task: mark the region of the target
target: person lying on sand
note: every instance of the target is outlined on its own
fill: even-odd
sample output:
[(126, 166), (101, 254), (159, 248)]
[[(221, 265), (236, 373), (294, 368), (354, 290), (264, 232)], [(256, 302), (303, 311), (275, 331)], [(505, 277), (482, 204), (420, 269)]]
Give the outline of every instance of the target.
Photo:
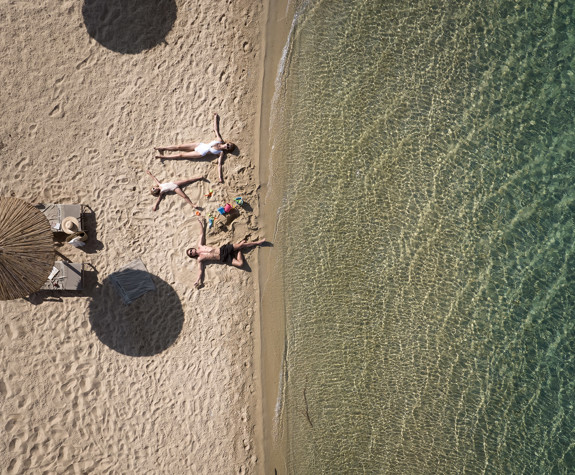
[(174, 192), (186, 200), (193, 207), (197, 208), (181, 188), (181, 187), (197, 181), (203, 180), (207, 179), (203, 176), (200, 176), (190, 179), (170, 182), (160, 183), (154, 175), (147, 169), (147, 173), (155, 180), (156, 184), (151, 189), (151, 195), (158, 197), (158, 198), (152, 209), (156, 211), (160, 202), (165, 194), (169, 192)]
[[(224, 142), (219, 130), (219, 116), (216, 112), (214, 115), (214, 131), (217, 139), (208, 143), (193, 142), (179, 145), (173, 145), (158, 147), (154, 148), (160, 153), (154, 158), (163, 159), (198, 159), (208, 155), (218, 156), (218, 166), (219, 182), (223, 184), (222, 167), (222, 163), (226, 153), (234, 152), (236, 145), (230, 142)], [(166, 151), (180, 151), (184, 153), (166, 155), (162, 153)]]
[(265, 238), (258, 241), (248, 242), (244, 241), (234, 244), (226, 244), (218, 248), (215, 248), (205, 245), (205, 228), (203, 218), (198, 217), (201, 227), (201, 232), (197, 246), (197, 248), (190, 248), (186, 250), (186, 254), (191, 258), (197, 259), (200, 268), (198, 277), (194, 285), (197, 288), (201, 288), (203, 284), (205, 266), (205, 262), (214, 261), (228, 264), (239, 268), (243, 266), (244, 260), (241, 250), (254, 247), (265, 243)]

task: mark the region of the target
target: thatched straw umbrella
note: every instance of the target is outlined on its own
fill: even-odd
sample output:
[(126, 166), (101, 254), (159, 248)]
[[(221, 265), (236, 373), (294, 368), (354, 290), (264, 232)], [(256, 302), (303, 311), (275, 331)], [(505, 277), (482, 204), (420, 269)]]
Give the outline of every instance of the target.
[(0, 300), (7, 300), (20, 298), (40, 289), (49, 277), (54, 263), (54, 257), (53, 236), (48, 219), (35, 207), (21, 200), (14, 198), (0, 198)]

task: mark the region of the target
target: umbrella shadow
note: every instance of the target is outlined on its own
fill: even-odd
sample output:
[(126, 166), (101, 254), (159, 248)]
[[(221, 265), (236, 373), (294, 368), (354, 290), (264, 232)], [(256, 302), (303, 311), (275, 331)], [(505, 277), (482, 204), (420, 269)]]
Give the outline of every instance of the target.
[(108, 276), (97, 288), (91, 292), (91, 301), (88, 308), (89, 318), (92, 329), (101, 342), (115, 351), (128, 356), (150, 356), (163, 352), (176, 341), (183, 327), (184, 319), (184, 313), (181, 302), (175, 290), (168, 284), (158, 277), (142, 271), (137, 271), (142, 273), (142, 279), (151, 277), (156, 289), (145, 294), (129, 305), (123, 303), (113, 283)]
[(175, 0), (84, 0), (82, 11), (84, 21), (88, 34), (103, 46), (115, 52), (127, 54), (136, 54), (161, 44), (174, 25), (177, 14), (177, 8)]

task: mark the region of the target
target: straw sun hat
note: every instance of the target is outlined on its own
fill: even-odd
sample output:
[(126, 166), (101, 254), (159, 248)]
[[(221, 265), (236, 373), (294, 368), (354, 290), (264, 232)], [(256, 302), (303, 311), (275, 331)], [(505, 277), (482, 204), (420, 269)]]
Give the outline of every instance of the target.
[(62, 231), (63, 231), (68, 234), (73, 234), (80, 231), (81, 230), (80, 225), (80, 224), (77, 218), (71, 216), (63, 218), (61, 226), (62, 226)]

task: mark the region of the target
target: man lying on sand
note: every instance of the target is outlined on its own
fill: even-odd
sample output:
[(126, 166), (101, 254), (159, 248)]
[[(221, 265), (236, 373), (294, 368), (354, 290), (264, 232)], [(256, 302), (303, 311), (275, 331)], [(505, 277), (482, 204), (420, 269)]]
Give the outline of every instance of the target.
[(205, 245), (205, 228), (203, 218), (198, 217), (201, 227), (201, 232), (198, 243), (197, 248), (191, 248), (187, 249), (186, 254), (191, 258), (197, 259), (200, 266), (198, 278), (194, 284), (196, 288), (200, 288), (203, 284), (205, 262), (214, 261), (229, 264), (239, 268), (243, 266), (244, 260), (241, 250), (257, 246), (264, 243), (265, 239), (252, 242), (243, 241), (235, 244), (226, 244), (218, 248), (209, 247)]
[[(217, 139), (208, 143), (193, 142), (179, 145), (173, 145), (158, 147), (154, 147), (160, 154), (154, 157), (160, 159), (198, 159), (208, 155), (218, 156), (218, 164), (219, 182), (223, 184), (222, 167), (222, 163), (226, 153), (233, 152), (236, 148), (235, 144), (228, 142), (224, 142), (219, 130), (219, 116), (216, 112), (214, 115), (214, 132)], [(180, 151), (184, 153), (166, 155), (162, 153), (166, 151)]]

